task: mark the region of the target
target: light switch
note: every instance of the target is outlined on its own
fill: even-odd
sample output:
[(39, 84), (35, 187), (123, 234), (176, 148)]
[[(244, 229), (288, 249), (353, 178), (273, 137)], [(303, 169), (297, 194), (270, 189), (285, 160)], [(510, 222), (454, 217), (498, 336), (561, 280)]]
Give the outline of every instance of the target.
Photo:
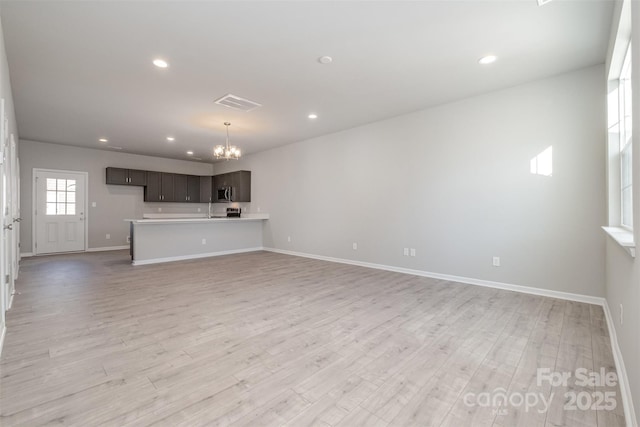
[(92, 202), (92, 206), (93, 208), (97, 207), (97, 203), (96, 202)]

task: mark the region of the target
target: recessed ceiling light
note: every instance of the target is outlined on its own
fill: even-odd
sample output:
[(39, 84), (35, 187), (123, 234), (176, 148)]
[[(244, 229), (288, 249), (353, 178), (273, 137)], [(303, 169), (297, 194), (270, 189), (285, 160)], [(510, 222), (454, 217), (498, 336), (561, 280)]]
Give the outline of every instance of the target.
[(498, 58), (494, 55), (488, 55), (479, 59), (479, 64), (483, 65), (487, 65), (492, 63), (496, 61), (497, 59)]
[(108, 139), (104, 138), (100, 138), (98, 141), (101, 143), (107, 143), (108, 141)]
[(116, 150), (123, 150), (123, 147), (115, 146), (109, 146), (108, 148)]
[(186, 154), (188, 155), (192, 155), (195, 153), (192, 151), (187, 151)]
[(312, 113), (308, 115), (308, 118), (311, 119), (315, 119), (319, 116), (316, 115), (318, 114)]
[(165, 60), (157, 58), (153, 60), (153, 63), (156, 67), (161, 68), (166, 68), (170, 65)]
[(537, 0), (537, 2), (539, 6), (543, 6), (545, 4), (550, 2), (552, 0)]
[(328, 56), (323, 56), (318, 59), (318, 61), (322, 64), (329, 64), (333, 61), (332, 57)]
[(173, 142), (175, 141), (175, 137), (169, 136), (165, 138), (168, 140), (166, 141)]

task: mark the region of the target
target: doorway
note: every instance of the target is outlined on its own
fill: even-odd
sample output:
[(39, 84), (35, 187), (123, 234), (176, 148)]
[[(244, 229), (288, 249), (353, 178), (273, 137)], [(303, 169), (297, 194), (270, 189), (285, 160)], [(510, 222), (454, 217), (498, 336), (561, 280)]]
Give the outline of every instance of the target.
[(33, 185), (35, 198), (34, 203), (34, 232), (33, 255), (67, 252), (85, 251), (87, 246), (86, 240), (87, 234), (86, 208), (88, 172), (34, 169), (34, 181)]

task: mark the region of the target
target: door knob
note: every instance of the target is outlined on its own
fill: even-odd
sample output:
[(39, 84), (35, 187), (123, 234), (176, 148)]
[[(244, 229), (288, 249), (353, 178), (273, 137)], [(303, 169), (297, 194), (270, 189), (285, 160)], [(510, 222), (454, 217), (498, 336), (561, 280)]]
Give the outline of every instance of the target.
[(22, 218), (14, 218), (13, 221), (16, 222), (21, 222)]
[(12, 230), (13, 228), (13, 224), (8, 224), (10, 225), (5, 225), (4, 228), (6, 230)]

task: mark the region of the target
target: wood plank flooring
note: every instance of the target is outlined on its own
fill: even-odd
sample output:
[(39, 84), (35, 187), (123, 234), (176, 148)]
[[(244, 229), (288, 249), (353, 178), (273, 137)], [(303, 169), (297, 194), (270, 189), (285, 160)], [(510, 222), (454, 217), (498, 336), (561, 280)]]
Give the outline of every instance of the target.
[[(8, 331), (0, 364), (0, 425), (131, 426), (345, 426), (624, 426), (624, 417), (619, 387), (581, 386), (574, 376), (558, 387), (537, 380), (537, 368), (547, 368), (552, 372), (574, 372), (578, 369), (615, 371), (604, 314), (600, 307), (566, 301), (265, 252), (261, 252), (147, 266), (131, 267), (126, 251), (24, 258), (13, 308), (7, 314)], [(615, 409), (567, 410), (565, 393), (581, 393), (590, 398), (603, 391), (615, 393)], [(518, 405), (518, 396), (541, 396), (550, 402), (548, 409)], [(506, 406), (481, 405), (481, 396), (501, 394), (510, 398)]]

